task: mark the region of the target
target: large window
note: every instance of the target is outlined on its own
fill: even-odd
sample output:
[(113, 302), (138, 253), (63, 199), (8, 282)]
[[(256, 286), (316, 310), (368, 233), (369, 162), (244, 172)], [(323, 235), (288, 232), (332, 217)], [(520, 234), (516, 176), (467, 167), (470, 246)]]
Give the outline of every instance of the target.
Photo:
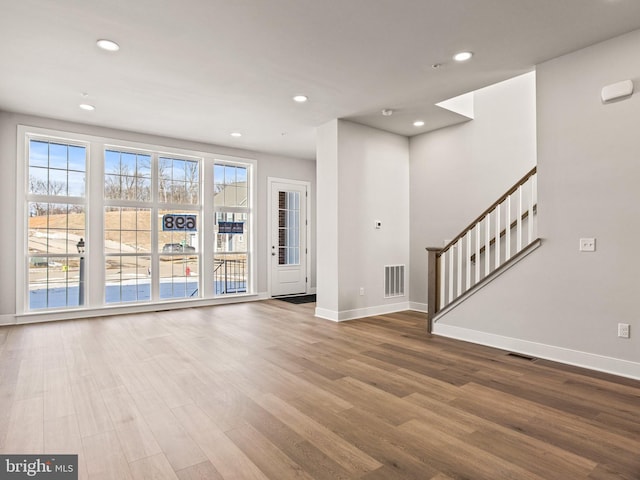
[(128, 143), (107, 139), (20, 127), (26, 138), (24, 167), (19, 168), (19, 178), (24, 182), (25, 270), (18, 275), (26, 287), (18, 297), (18, 312), (57, 310), (68, 308), (98, 308), (109, 305), (122, 305), (213, 298), (219, 296), (252, 293), (251, 243), (252, 229), (251, 181), (253, 164), (232, 159), (221, 161), (210, 155)]
[[(107, 149), (105, 153), (105, 221), (104, 225), (105, 243), (105, 303), (119, 303), (182, 298), (199, 297), (199, 276), (198, 219), (201, 215), (200, 200), (200, 160), (176, 158), (143, 152)], [(157, 190), (152, 188), (153, 178), (157, 178)], [(153, 271), (158, 271), (155, 289)], [(157, 234), (152, 236), (154, 218)], [(152, 253), (158, 254), (155, 262)]]
[(28, 308), (32, 310), (60, 308), (79, 305), (81, 301), (80, 262), (77, 245), (86, 235), (85, 206), (87, 146), (35, 138), (30, 138), (28, 142), (27, 163), (28, 167), (27, 192), (27, 250), (26, 258), (28, 273), (27, 287)]
[(107, 304), (130, 302), (150, 301), (152, 297), (151, 273), (152, 263), (151, 257), (152, 247), (151, 229), (152, 203), (152, 155), (148, 152), (137, 152), (111, 148), (104, 150), (104, 248), (105, 262), (104, 297)]
[(161, 256), (159, 264), (160, 286), (160, 299), (200, 297), (201, 293), (199, 289), (199, 238), (198, 234), (201, 215), (200, 200), (200, 162), (196, 160), (161, 156), (159, 160), (158, 173), (158, 183), (159, 201), (162, 205), (159, 216), (162, 220), (158, 226), (158, 235)]
[(249, 166), (244, 164), (226, 163), (215, 163), (214, 173), (215, 244), (214, 249), (214, 292), (219, 295), (246, 292), (248, 287), (248, 250), (250, 234), (249, 181)]

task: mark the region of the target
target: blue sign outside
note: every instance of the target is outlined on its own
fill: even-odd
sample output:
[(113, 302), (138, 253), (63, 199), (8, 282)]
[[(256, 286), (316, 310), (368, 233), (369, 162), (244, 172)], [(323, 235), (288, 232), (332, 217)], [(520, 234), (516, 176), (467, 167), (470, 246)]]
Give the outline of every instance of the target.
[(244, 222), (218, 222), (218, 233), (223, 234), (243, 234)]

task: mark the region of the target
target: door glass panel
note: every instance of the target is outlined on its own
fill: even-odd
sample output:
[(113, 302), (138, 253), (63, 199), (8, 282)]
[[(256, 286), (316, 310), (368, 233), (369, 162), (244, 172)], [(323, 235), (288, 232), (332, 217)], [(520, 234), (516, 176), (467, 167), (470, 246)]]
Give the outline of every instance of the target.
[(278, 196), (278, 261), (279, 265), (295, 265), (299, 264), (300, 256), (299, 248), (300, 242), (299, 238), (300, 234), (299, 222), (300, 214), (300, 192), (289, 192), (279, 191)]

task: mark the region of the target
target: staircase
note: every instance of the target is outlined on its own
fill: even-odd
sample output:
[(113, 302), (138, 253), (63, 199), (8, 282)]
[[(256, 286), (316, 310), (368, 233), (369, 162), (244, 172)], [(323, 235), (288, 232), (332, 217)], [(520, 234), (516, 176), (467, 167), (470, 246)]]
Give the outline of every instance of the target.
[(537, 236), (537, 214), (536, 191), (537, 170), (535, 166), (521, 179), (464, 229), (443, 248), (428, 247), (428, 317), (427, 330), (431, 332), (433, 324), (445, 314), (540, 245), (540, 240)]

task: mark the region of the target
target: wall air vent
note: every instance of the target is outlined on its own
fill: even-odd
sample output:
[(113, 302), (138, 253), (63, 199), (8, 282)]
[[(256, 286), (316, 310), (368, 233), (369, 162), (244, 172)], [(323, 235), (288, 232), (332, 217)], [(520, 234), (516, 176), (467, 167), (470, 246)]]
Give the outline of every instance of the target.
[(384, 282), (385, 294), (385, 298), (397, 297), (405, 295), (405, 265), (392, 265), (390, 266), (385, 266), (385, 277)]

